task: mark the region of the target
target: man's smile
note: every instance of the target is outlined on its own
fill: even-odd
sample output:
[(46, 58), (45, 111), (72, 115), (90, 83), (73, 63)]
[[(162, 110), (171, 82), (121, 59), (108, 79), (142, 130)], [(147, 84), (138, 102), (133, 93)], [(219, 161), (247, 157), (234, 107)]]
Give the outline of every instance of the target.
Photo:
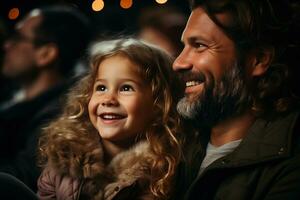
[(181, 81), (182, 79), (185, 84), (185, 94), (192, 93), (198, 93), (202, 91), (203, 85), (205, 81), (205, 77), (204, 73), (201, 72), (197, 73), (190, 72), (186, 72), (182, 74), (180, 74)]
[(193, 93), (197, 93), (198, 95), (199, 91), (200, 93), (203, 87), (203, 83), (205, 82), (201, 81), (187, 81), (185, 85), (186, 86), (185, 89), (185, 94)]
[(187, 82), (186, 83), (186, 87), (189, 87), (201, 84), (203, 82), (197, 81), (189, 81)]

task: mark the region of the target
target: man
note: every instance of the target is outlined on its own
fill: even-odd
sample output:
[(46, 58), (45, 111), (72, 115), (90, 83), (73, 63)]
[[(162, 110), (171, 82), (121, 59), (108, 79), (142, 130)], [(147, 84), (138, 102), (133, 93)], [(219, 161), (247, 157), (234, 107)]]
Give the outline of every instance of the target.
[(6, 103), (3, 103), (0, 108), (0, 171), (12, 174), (29, 186), (34, 190), (36, 189), (36, 180), (39, 175), (35, 158), (37, 151), (37, 140), (42, 127), (54, 117), (58, 115), (60, 110), (61, 100), (60, 96), (67, 92), (68, 87), (72, 84), (71, 78), (74, 68), (75, 63), (83, 54), (89, 38), (89, 23), (86, 17), (77, 10), (69, 7), (59, 6), (49, 7), (33, 10), (22, 20), (16, 24), (15, 31), (4, 45), (5, 54), (2, 69), (2, 74), (19, 84), (21, 89), (16, 98)]
[(290, 12), (288, 3), (283, 0), (272, 1), (268, 0), (191, 0), (192, 12), (183, 33), (182, 38), (184, 49), (174, 62), (173, 68), (179, 75), (185, 86), (185, 95), (178, 103), (177, 110), (185, 118), (191, 121), (197, 132), (190, 137), (198, 137), (199, 144), (195, 144), (187, 135), (187, 148), (191, 146), (193, 154), (189, 154), (191, 158), (187, 157), (185, 164), (179, 171), (179, 184), (177, 189), (182, 189), (180, 199), (228, 199), (232, 200), (249, 199), (300, 199), (300, 144), (299, 103), (291, 94), (287, 82), (288, 69), (286, 63), (292, 63), (289, 56), (290, 46), (295, 48), (298, 37), (294, 41), (289, 35), (291, 19), (289, 17)]

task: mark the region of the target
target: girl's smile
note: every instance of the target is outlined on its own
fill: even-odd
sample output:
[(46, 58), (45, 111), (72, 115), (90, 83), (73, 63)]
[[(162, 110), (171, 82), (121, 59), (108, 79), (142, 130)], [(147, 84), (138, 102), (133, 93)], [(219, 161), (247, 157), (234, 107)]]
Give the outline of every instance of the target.
[(145, 81), (138, 70), (138, 66), (130, 60), (125, 55), (115, 55), (105, 59), (100, 63), (94, 84), (93, 91), (89, 104), (89, 115), (92, 123), (99, 133), (102, 139), (120, 143), (136, 138), (136, 136), (144, 132), (153, 118), (153, 100), (151, 88)]
[(117, 113), (109, 112), (105, 112), (100, 114), (99, 113), (99, 117), (101, 121), (105, 124), (113, 124), (121, 121), (127, 118), (127, 115)]

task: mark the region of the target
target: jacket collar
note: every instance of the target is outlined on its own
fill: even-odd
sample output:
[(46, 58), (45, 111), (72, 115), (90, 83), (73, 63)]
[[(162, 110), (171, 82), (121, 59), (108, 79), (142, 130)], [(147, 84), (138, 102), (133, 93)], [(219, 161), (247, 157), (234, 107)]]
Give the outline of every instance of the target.
[(292, 146), (292, 139), (294, 127), (298, 118), (299, 112), (294, 112), (287, 115), (278, 117), (272, 120), (257, 119), (249, 130), (248, 134), (243, 140), (239, 146), (230, 154), (226, 156), (222, 159), (216, 162), (210, 167), (223, 167), (227, 166), (236, 167), (248, 165), (263, 162), (270, 160), (282, 158), (287, 157), (291, 154)]
[(257, 119), (249, 130), (249, 132), (238, 147), (234, 151), (228, 155), (216, 161), (207, 167), (204, 172), (200, 174), (198, 173), (196, 177), (190, 186), (186, 193), (186, 197), (188, 197), (195, 185), (201, 177), (205, 176), (206, 172), (215, 169), (233, 168), (237, 167), (248, 166), (254, 164), (282, 158), (290, 156), (292, 152), (292, 141), (293, 131), (298, 118), (299, 112), (295, 112), (285, 116), (279, 117), (273, 120), (269, 120)]

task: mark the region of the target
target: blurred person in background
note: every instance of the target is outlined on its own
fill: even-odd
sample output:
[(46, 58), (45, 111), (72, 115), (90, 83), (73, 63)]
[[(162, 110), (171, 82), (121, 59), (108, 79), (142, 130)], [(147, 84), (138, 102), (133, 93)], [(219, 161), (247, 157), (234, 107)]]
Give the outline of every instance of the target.
[(139, 38), (155, 45), (157, 45), (162, 48), (168, 52), (173, 56), (178, 56), (184, 46), (181, 42), (181, 34), (184, 29), (187, 20), (187, 16), (185, 14), (174, 7), (168, 6), (158, 8), (156, 7), (147, 7), (146, 9), (142, 10), (138, 21), (138, 29), (139, 27), (138, 36)]
[(36, 165), (37, 139), (42, 126), (56, 116), (60, 111), (62, 95), (67, 91), (69, 86), (73, 84), (73, 71), (77, 60), (83, 56), (90, 37), (89, 25), (89, 20), (75, 8), (64, 6), (52, 6), (33, 10), (19, 22), (16, 24), (14, 32), (4, 43), (4, 49), (5, 53), (1, 70), (2, 75), (17, 83), (21, 89), (16, 93), (12, 99), (0, 105), (0, 171), (11, 174), (18, 178), (35, 191), (36, 189), (36, 181), (39, 174), (39, 170)]
[[(8, 99), (9, 97), (8, 93), (10, 93), (12, 86), (12, 84), (10, 84), (10, 81), (0, 73), (0, 103)], [(7, 27), (5, 22), (6, 21), (2, 19), (4, 18), (0, 18), (0, 69), (1, 71), (3, 57), (4, 53), (4, 49), (2, 47), (4, 43), (7, 36)]]
[[(3, 19), (0, 17), (0, 45), (3, 45), (5, 37), (6, 37), (6, 27)], [(2, 63), (3, 54), (3, 50), (1, 47), (0, 49), (0, 62)]]

